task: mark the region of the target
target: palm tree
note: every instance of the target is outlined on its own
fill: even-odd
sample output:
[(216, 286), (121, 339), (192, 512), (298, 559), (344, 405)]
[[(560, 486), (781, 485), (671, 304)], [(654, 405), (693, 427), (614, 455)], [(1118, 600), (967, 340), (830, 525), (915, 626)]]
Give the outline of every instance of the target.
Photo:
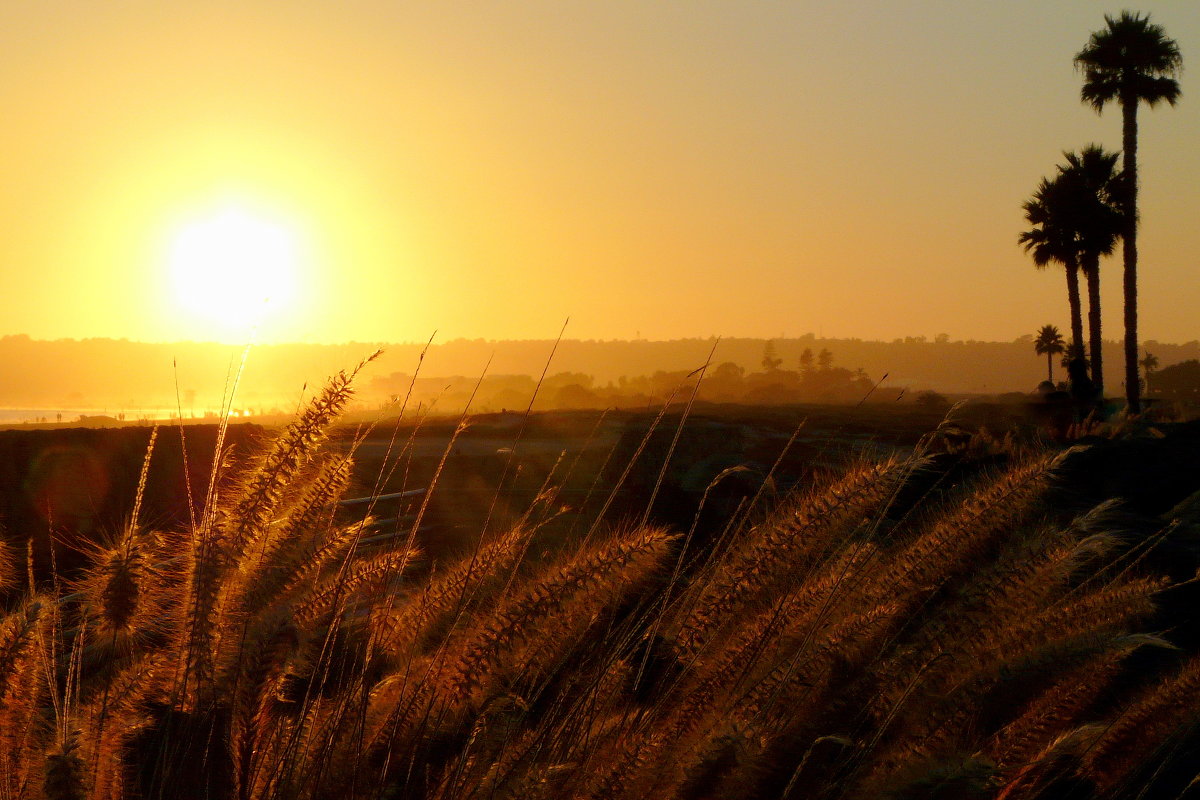
[(1067, 163), (1059, 168), (1058, 183), (1062, 184), (1062, 192), (1057, 195), (1063, 206), (1053, 210), (1062, 215), (1066, 227), (1073, 233), (1079, 266), (1086, 279), (1088, 299), (1089, 352), (1091, 364), (1092, 381), (1097, 392), (1103, 392), (1103, 378), (1100, 282), (1100, 257), (1112, 254), (1123, 227), (1123, 212), (1121, 205), (1124, 189), (1123, 175), (1116, 173), (1117, 154), (1107, 152), (1097, 145), (1089, 145), (1077, 153), (1071, 152), (1063, 153)]
[(1045, 325), (1039, 331), (1034, 343), (1036, 355), (1047, 355), (1048, 381), (1053, 385), (1052, 360), (1053, 356), (1065, 352), (1065, 343), (1057, 327), (1053, 325)]
[(1122, 133), (1123, 165), (1127, 188), (1123, 196), (1124, 223), (1122, 232), (1124, 272), (1126, 390), (1129, 412), (1140, 412), (1138, 369), (1137, 318), (1137, 108), (1144, 101), (1152, 108), (1163, 100), (1173, 107), (1180, 96), (1180, 88), (1175, 78), (1181, 70), (1182, 60), (1177, 43), (1166, 36), (1162, 27), (1150, 23), (1149, 16), (1123, 10), (1117, 18), (1105, 15), (1106, 29), (1093, 32), (1084, 48), (1075, 55), (1074, 63), (1085, 75), (1080, 99), (1100, 113), (1110, 101), (1121, 105), (1123, 121)]
[(1138, 362), (1142, 368), (1145, 378), (1145, 387), (1148, 393), (1150, 389), (1150, 380), (1153, 373), (1157, 368), (1159, 364), (1158, 358), (1146, 350), (1145, 357)]
[(1043, 178), (1033, 196), (1023, 204), (1026, 220), (1035, 227), (1020, 234), (1018, 240), (1032, 256), (1036, 267), (1042, 269), (1053, 262), (1061, 264), (1066, 273), (1071, 325), (1071, 340), (1069, 350), (1073, 357), (1077, 355), (1082, 356), (1083, 331), (1079, 285), (1079, 263), (1074, 231), (1070, 229), (1060, 210), (1065, 206), (1064, 197), (1067, 189), (1056, 179), (1052, 180)]

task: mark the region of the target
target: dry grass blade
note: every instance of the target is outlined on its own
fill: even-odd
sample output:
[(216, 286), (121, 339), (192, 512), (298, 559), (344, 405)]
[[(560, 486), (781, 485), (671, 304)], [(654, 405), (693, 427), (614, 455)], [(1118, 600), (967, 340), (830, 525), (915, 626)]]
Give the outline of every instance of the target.
[(803, 575), (823, 558), (832, 544), (841, 545), (837, 537), (849, 535), (856, 526), (865, 524), (893, 494), (901, 480), (912, 472), (913, 464), (898, 459), (857, 466), (829, 486), (809, 493), (751, 531), (743, 544), (734, 550), (703, 584), (692, 611), (680, 624), (677, 639), (682, 655), (695, 654), (711, 636), (718, 632), (720, 621), (734, 621), (742, 608), (756, 597), (773, 589), (779, 580), (794, 580), (795, 574)]
[(1181, 733), (1184, 727), (1200, 719), (1200, 711), (1195, 700), (1200, 690), (1200, 655), (1188, 658), (1176, 673), (1149, 687), (1104, 730), (1084, 756), (1081, 769), (1083, 773), (1094, 780), (1105, 790), (1113, 790), (1172, 736)]
[(483, 621), (478, 630), (466, 634), (465, 639), (447, 677), (447, 688), (452, 696), (464, 697), (486, 684), (503, 661), (504, 654), (521, 645), (535, 644), (547, 634), (540, 627), (551, 613), (592, 607), (588, 596), (606, 601), (617, 591), (628, 586), (658, 566), (674, 536), (660, 529), (646, 528), (581, 555), (543, 577), (532, 580), (523, 590), (505, 602)]
[(497, 540), (486, 545), (445, 572), (433, 576), (422, 590), (399, 601), (398, 608), (389, 602), (379, 607), (374, 622), (376, 645), (386, 651), (397, 652), (410, 643), (421, 646), (444, 641), (455, 622), (471, 612), (484, 599), (483, 594), (489, 583), (498, 586), (512, 572), (533, 533), (533, 529), (518, 525)]
[(256, 465), (245, 474), (230, 506), (221, 519), (226, 546), (231, 554), (261, 554), (260, 541), (291, 482), (316, 454), (327, 435), (327, 428), (339, 415), (353, 394), (352, 383), (357, 374), (365, 365), (378, 356), (377, 352), (348, 373), (343, 371), (329, 379), (322, 390), (272, 444)]

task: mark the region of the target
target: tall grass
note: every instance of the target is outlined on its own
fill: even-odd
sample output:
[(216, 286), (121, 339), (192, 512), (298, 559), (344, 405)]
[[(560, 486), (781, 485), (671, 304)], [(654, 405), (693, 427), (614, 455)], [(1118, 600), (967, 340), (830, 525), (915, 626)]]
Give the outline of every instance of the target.
[[(1171, 646), (1142, 629), (1163, 582), (1118, 562), (1123, 549), (1104, 505), (1067, 526), (1050, 525), (1046, 497), (1057, 466), (1050, 454), (1029, 454), (959, 489), (951, 500), (897, 503), (902, 489), (929, 467), (920, 457), (864, 463), (784, 500), (750, 524), (731, 519), (724, 547), (700, 554), (691, 538), (644, 523), (588, 537), (546, 558), (529, 557), (533, 514), (509, 531), (485, 535), (462, 561), (414, 571), (421, 558), (410, 531), (370, 535), (372, 520), (349, 517), (336, 504), (351, 481), (352, 456), (325, 450), (328, 430), (351, 395), (352, 374), (339, 374), (247, 467), (216, 476), (209, 503), (181, 532), (145, 529), (136, 520), (91, 554), (92, 567), (72, 584), (46, 595), (30, 581), (0, 618), (0, 800), (23, 798), (699, 798), (1050, 797), (1067, 785), (1086, 797), (1128, 797), (1199, 718), (1200, 659), (1183, 657), (1167, 677), (1132, 687), (1124, 666), (1134, 651)], [(0, 574), (10, 587), (22, 583), (12, 553), (3, 552)]]

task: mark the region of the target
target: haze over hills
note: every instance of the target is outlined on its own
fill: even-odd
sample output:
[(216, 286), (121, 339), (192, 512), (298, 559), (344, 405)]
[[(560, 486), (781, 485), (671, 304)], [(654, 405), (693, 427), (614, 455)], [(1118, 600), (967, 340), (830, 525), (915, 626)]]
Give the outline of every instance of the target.
[[(109, 339), (36, 340), (22, 334), (0, 337), (0, 408), (120, 409), (134, 415), (139, 409), (174, 408), (177, 402), (196, 413), (219, 407), (224, 392), (244, 353), (248, 353), (237, 391), (238, 407), (290, 410), (307, 387), (318, 385), (330, 374), (352, 366), (379, 347), (384, 355), (366, 368), (358, 383), (363, 403), (382, 403), (419, 368), (422, 378), (478, 377), (486, 368), (490, 376), (540, 376), (555, 344), (552, 340), (497, 341), (460, 339), (430, 345), (422, 364), (423, 343), (267, 344), (245, 348), (197, 342), (151, 343)], [(874, 383), (888, 373), (880, 391), (932, 389), (947, 393), (1031, 392), (1046, 375), (1046, 359), (1035, 355), (1031, 336), (1009, 342), (953, 341), (946, 336), (898, 339), (888, 342), (806, 336), (771, 340), (782, 370), (798, 370), (802, 351), (830, 351), (834, 367), (863, 371)], [(690, 371), (704, 364), (716, 340), (696, 338), (665, 341), (633, 340), (562, 340), (546, 374), (575, 373), (597, 387), (659, 372)], [(731, 338), (718, 341), (712, 365), (730, 362), (749, 372), (760, 371), (767, 339)], [(1158, 357), (1161, 367), (1200, 357), (1200, 341), (1172, 344), (1147, 341), (1144, 347)], [(1120, 345), (1107, 341), (1105, 357), (1119, 364)]]

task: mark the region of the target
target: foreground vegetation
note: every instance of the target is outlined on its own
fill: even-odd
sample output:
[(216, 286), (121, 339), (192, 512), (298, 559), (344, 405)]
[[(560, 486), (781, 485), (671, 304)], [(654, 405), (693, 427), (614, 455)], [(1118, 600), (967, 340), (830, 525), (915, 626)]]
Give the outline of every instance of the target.
[[(337, 506), (351, 479), (351, 456), (323, 449), (326, 431), (350, 398), (351, 375), (339, 375), (256, 459), (235, 469), (220, 464), (190, 526), (170, 533), (131, 523), (110, 544), (95, 547), (87, 573), (70, 581), (41, 581), (10, 552), (1, 575), (12, 599), (0, 624), (0, 798), (337, 798), (592, 797), (597, 798), (1128, 797), (1144, 786), (1180, 791), (1176, 767), (1192, 745), (1200, 660), (1145, 629), (1168, 582), (1146, 570), (1148, 549), (1175, 529), (1132, 542), (1113, 503), (1104, 504), (1063, 525), (1048, 500), (1063, 456), (1012, 449), (976, 478), (953, 487), (940, 481), (924, 446), (910, 458), (864, 462), (778, 502), (768, 514), (742, 507), (713, 538), (634, 521), (614, 532), (595, 526), (568, 543), (539, 538), (540, 525), (560, 510), (549, 486), (519, 525), (482, 535), (476, 548), (456, 563), (427, 564), (415, 547), (417, 526), (346, 515)], [(1128, 664), (1149, 651), (1163, 668), (1131, 670)]]

